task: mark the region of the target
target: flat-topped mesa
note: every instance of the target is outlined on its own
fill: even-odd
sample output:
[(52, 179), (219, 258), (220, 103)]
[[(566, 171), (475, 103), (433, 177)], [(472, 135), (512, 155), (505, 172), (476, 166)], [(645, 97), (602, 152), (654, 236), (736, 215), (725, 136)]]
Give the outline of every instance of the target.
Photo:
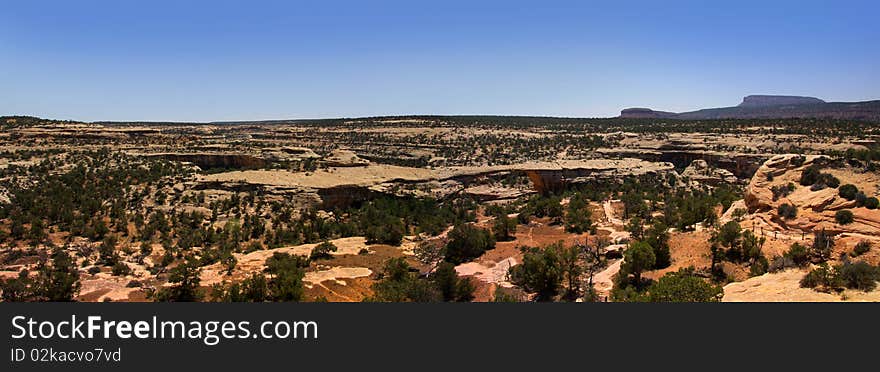
[(824, 101), (815, 97), (797, 96), (773, 95), (750, 95), (745, 97), (744, 96), (742, 103), (737, 107), (765, 107), (787, 105), (799, 105), (818, 104), (827, 103)]
[(621, 111), (620, 118), (641, 119), (669, 119), (692, 120), (738, 119), (778, 119), (801, 118), (814, 118), (844, 120), (855, 120), (880, 121), (880, 100), (855, 102), (826, 102), (818, 98), (801, 96), (763, 95), (750, 95), (743, 98), (742, 102), (738, 106), (709, 108), (686, 112), (676, 113), (657, 111), (645, 108), (629, 108)]
[(648, 108), (628, 108), (621, 111), (620, 118), (670, 118), (676, 115), (676, 113), (660, 111), (656, 111)]

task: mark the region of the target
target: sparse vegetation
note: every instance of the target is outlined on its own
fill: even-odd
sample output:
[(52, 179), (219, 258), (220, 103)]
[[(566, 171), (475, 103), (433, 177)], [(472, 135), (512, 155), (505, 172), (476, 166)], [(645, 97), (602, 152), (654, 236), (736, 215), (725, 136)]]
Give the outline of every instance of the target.
[(854, 247), (852, 254), (853, 257), (857, 257), (866, 253), (870, 250), (871, 246), (871, 243), (867, 241), (863, 240), (863, 241), (858, 242)]
[(332, 258), (331, 252), (336, 252), (338, 249), (334, 244), (328, 241), (324, 241), (316, 246), (311, 252), (309, 256), (310, 260), (327, 259)]
[(771, 191), (773, 195), (774, 202), (780, 198), (785, 197), (792, 193), (796, 188), (794, 183), (789, 182), (789, 183), (783, 186), (776, 185), (771, 187)]
[[(876, 209), (879, 205), (866, 182), (851, 175), (876, 171), (877, 148), (837, 151), (818, 146), (834, 136), (835, 147), (878, 132), (874, 126), (859, 122), (818, 119), (731, 120), (579, 119), (471, 116), (443, 117), (336, 119), (203, 127), (177, 123), (91, 124), (81, 137), (60, 134), (67, 122), (20, 117), (1, 122), (16, 145), (0, 148), (0, 244), (0, 263), (25, 273), (2, 282), (5, 301), (77, 300), (79, 276), (112, 284), (117, 291), (160, 301), (307, 301), (347, 299), (305, 284), (306, 272), (326, 270), (329, 258), (348, 266), (369, 267), (372, 275), (347, 282), (377, 301), (593, 301), (607, 299), (593, 287), (592, 276), (616, 258), (624, 258), (609, 299), (620, 301), (714, 301), (718, 296), (717, 285), (790, 267), (827, 263), (834, 280), (814, 280), (817, 287), (866, 287), (863, 267), (845, 266), (844, 258), (832, 257), (835, 236), (824, 231), (804, 231), (803, 242), (770, 261), (761, 253), (767, 239), (788, 239), (755, 222), (757, 217), (773, 217), (772, 204), (780, 220), (816, 221), (816, 207), (799, 203), (806, 191), (833, 187), (849, 209), (836, 212), (837, 230), (863, 229), (861, 208)], [(619, 169), (612, 173), (569, 171), (563, 176), (530, 173), (514, 166), (497, 171), (456, 174), (448, 166), (482, 167), (543, 161), (641, 157), (655, 163), (658, 154), (678, 172), (658, 166), (643, 174)], [(333, 187), (268, 186), (252, 180), (205, 181), (201, 178), (247, 169), (277, 181), (275, 171), (299, 177), (331, 177), (355, 168), (330, 166), (327, 155), (342, 147), (369, 161), (369, 177), (377, 176), (377, 183), (353, 178)], [(744, 187), (755, 167), (773, 153), (804, 153), (790, 158), (789, 168), (810, 164), (802, 173), (786, 174), (780, 169), (765, 173), (774, 204), (762, 199), (757, 205)], [(678, 270), (662, 277), (644, 274), (673, 265), (674, 248), (691, 237), (710, 232), (708, 267)], [(507, 271), (516, 287), (494, 291), (495, 297), (473, 289), (490, 275), (492, 264), (510, 265), (509, 249), (522, 246), (524, 260)], [(695, 134), (712, 153), (737, 155), (729, 164), (681, 147), (669, 133)], [(847, 255), (874, 263), (868, 241), (858, 243)], [(398, 178), (382, 180), (385, 165), (408, 167)], [(421, 264), (417, 269), (398, 257), (412, 247)], [(481, 274), (460, 278), (454, 266), (466, 263)], [(629, 245), (625, 250), (600, 250), (611, 241)], [(125, 297), (95, 295), (94, 291), (81, 297), (88, 301)], [(304, 255), (272, 255), (263, 251), (279, 248)], [(210, 291), (203, 291), (200, 272), (208, 274)], [(567, 243), (548, 244), (547, 236), (564, 237)], [(254, 271), (253, 257), (270, 257), (261, 265)], [(430, 168), (433, 173), (423, 181), (419, 173)], [(332, 253), (353, 248), (357, 255)], [(706, 164), (695, 174), (690, 164)], [(629, 231), (629, 241), (617, 236)], [(734, 134), (740, 143), (725, 140)]]
[(846, 184), (839, 187), (838, 192), (839, 196), (845, 199), (850, 201), (855, 199), (859, 192), (858, 188), (851, 184)]
[(854, 217), (852, 211), (848, 210), (840, 210), (835, 213), (835, 220), (838, 224), (842, 225), (846, 225), (852, 223)]
[[(543, 249), (531, 247), (522, 248), (524, 256), (522, 264), (510, 268), (511, 281), (528, 292), (535, 293), (537, 301), (552, 301), (557, 297), (562, 289), (563, 280), (566, 275), (565, 270), (571, 268), (564, 265), (565, 256), (576, 255), (576, 251), (572, 252), (572, 248), (566, 248), (557, 243)], [(575, 272), (569, 272), (569, 277), (576, 277), (579, 272), (576, 265), (574, 268)], [(569, 292), (576, 292), (577, 288), (569, 288)]]
[(516, 220), (509, 218), (506, 214), (502, 214), (495, 219), (492, 230), (496, 241), (505, 241), (512, 240), (516, 231)]
[(41, 261), (36, 269), (36, 275), (32, 277), (27, 270), (23, 270), (19, 273), (18, 277), (4, 280), (0, 279), (0, 290), (2, 290), (2, 297), (4, 301), (28, 302), (35, 301), (72, 301), (79, 291), (81, 286), (77, 269), (69, 254), (61, 249), (55, 249), (48, 260)]
[(880, 270), (876, 267), (861, 261), (853, 263), (845, 260), (842, 264), (832, 267), (824, 263), (819, 267), (809, 272), (801, 281), (801, 286), (807, 288), (813, 288), (822, 291), (842, 291), (844, 288), (865, 291), (870, 291), (876, 288), (878, 279), (880, 281)]
[(365, 301), (376, 302), (429, 302), (452, 301), (469, 301), (473, 299), (474, 287), (467, 278), (459, 278), (451, 263), (441, 263), (433, 274), (427, 278), (421, 278), (410, 266), (403, 257), (389, 259), (385, 264), (379, 280), (372, 287), (374, 293), (373, 297), (365, 299)]
[(723, 294), (723, 290), (720, 286), (712, 284), (694, 274), (694, 268), (686, 268), (665, 275), (647, 289), (647, 300), (653, 302), (719, 302)]
[(494, 247), (495, 241), (491, 234), (487, 231), (469, 224), (456, 225), (449, 234), (449, 241), (446, 246), (445, 255), (445, 261), (455, 264), (458, 264), (472, 260), (478, 257), (488, 250)]
[(802, 174), (800, 180), (800, 184), (804, 186), (810, 186), (811, 190), (815, 191), (827, 188), (836, 188), (840, 185), (840, 181), (837, 178), (830, 174), (821, 172), (821, 169), (818, 165), (814, 164), (805, 169)]
[(777, 208), (777, 214), (781, 217), (788, 220), (793, 219), (797, 217), (797, 207), (787, 203), (782, 203)]

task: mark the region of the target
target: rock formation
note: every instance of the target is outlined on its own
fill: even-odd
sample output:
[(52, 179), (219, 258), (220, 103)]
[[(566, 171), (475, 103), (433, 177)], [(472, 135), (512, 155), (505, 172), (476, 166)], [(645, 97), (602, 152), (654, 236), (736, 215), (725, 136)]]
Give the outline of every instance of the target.
[(620, 118), (652, 118), (700, 120), (718, 119), (818, 118), (847, 119), (880, 121), (880, 100), (855, 102), (826, 102), (817, 98), (796, 96), (750, 95), (744, 98), (740, 105), (731, 107), (711, 108), (681, 113), (673, 113), (653, 110), (645, 108), (630, 108), (622, 110)]
[(739, 107), (763, 107), (783, 105), (793, 105), (816, 104), (821, 104), (826, 102), (815, 97), (791, 96), (767, 95), (750, 95), (745, 97)]
[(628, 108), (621, 111), (620, 117), (623, 118), (671, 118), (678, 114), (671, 112), (657, 111), (647, 108)]
[(697, 159), (692, 162), (681, 174), (682, 177), (687, 177), (690, 181), (704, 184), (717, 185), (723, 183), (735, 183), (739, 180), (733, 173), (725, 169), (721, 168), (710, 167), (706, 161), (702, 159)]
[[(874, 239), (880, 239), (880, 209), (871, 209), (857, 206), (856, 201), (850, 201), (840, 197), (836, 188), (828, 188), (813, 190), (808, 186), (798, 184), (802, 171), (813, 164), (824, 164), (830, 161), (828, 157), (817, 155), (778, 155), (770, 159), (761, 166), (746, 189), (744, 198), (752, 223), (767, 226), (776, 231), (798, 230), (808, 234), (823, 230), (831, 234), (856, 234)], [(855, 184), (868, 196), (876, 196), (880, 179), (877, 175), (869, 173), (861, 173), (857, 170), (841, 166), (832, 167), (830, 163), (822, 171), (830, 173), (839, 179), (842, 184)], [(790, 204), (797, 208), (796, 218), (786, 219), (778, 215), (777, 208), (782, 204)], [(838, 224), (835, 219), (836, 212), (845, 209), (853, 212), (853, 222), (845, 225)], [(782, 187), (793, 183), (794, 189), (786, 195), (778, 194), (774, 197), (773, 187)]]
[(370, 161), (360, 158), (355, 152), (348, 150), (338, 149), (331, 152), (328, 156), (323, 159), (326, 165), (332, 167), (352, 167), (365, 166), (369, 165)]
[(230, 169), (254, 169), (266, 167), (269, 163), (266, 159), (252, 155), (247, 154), (227, 153), (155, 153), (153, 154), (143, 154), (144, 157), (158, 157), (168, 160), (193, 163), (203, 169), (215, 169), (219, 168)]

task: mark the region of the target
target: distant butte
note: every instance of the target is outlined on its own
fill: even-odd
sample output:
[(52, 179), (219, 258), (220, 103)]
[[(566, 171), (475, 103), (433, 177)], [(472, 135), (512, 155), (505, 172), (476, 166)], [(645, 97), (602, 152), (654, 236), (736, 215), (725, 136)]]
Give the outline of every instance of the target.
[(621, 111), (620, 118), (684, 119), (696, 120), (711, 119), (763, 119), (786, 118), (818, 118), (864, 120), (875, 121), (880, 120), (880, 100), (856, 102), (826, 102), (816, 97), (773, 95), (750, 95), (743, 98), (739, 106), (703, 109), (695, 111), (680, 113), (657, 111), (647, 108), (628, 108)]
[(827, 102), (814, 97), (794, 96), (764, 95), (750, 95), (743, 98), (743, 102), (737, 107), (764, 107), (784, 105), (823, 104)]

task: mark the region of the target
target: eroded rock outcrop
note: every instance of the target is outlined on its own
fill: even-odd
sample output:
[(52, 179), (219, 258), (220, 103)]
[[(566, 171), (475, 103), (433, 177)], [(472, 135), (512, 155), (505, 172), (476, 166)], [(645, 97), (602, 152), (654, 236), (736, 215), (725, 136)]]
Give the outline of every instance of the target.
[(188, 162), (196, 165), (203, 169), (216, 169), (220, 168), (227, 169), (254, 169), (263, 168), (267, 166), (269, 162), (265, 159), (257, 156), (247, 154), (227, 153), (156, 153), (154, 154), (144, 154), (143, 157), (157, 157), (172, 161)]
[(735, 176), (741, 179), (750, 179), (755, 173), (762, 163), (771, 156), (760, 154), (719, 152), (707, 150), (691, 144), (678, 145), (671, 143), (662, 146), (658, 149), (602, 149), (597, 152), (605, 156), (634, 158), (654, 162), (667, 162), (673, 164), (678, 170), (683, 170), (695, 161), (700, 160), (704, 161), (711, 167), (723, 169), (728, 171)]
[[(775, 231), (799, 230), (808, 234), (813, 232), (822, 230), (831, 234), (859, 234), (880, 240), (880, 210), (858, 206), (857, 202), (843, 199), (836, 188), (823, 188), (815, 191), (808, 186), (802, 186), (798, 182), (804, 169), (814, 164), (826, 164), (831, 160), (825, 156), (779, 155), (770, 159), (761, 166), (745, 191), (745, 203), (751, 215), (747, 217), (762, 226), (768, 226)], [(840, 180), (841, 184), (856, 184), (868, 197), (876, 196), (880, 177), (872, 173), (860, 173), (856, 170), (846, 167), (829, 167), (822, 168)], [(794, 218), (785, 218), (779, 215), (778, 209), (781, 204), (793, 205), (798, 210)], [(853, 214), (853, 222), (839, 225), (834, 216), (840, 210), (850, 210)], [(777, 191), (774, 196), (774, 187)]]
[[(535, 192), (557, 191), (571, 184), (583, 183), (598, 180), (622, 180), (624, 176), (652, 177), (673, 172), (673, 164), (648, 162), (636, 159), (588, 159), (584, 160), (565, 160), (550, 162), (533, 162), (485, 167), (455, 167), (436, 169), (405, 167), (380, 164), (371, 164), (359, 167), (335, 167), (309, 172), (294, 172), (283, 170), (250, 170), (201, 175), (196, 180), (200, 189), (218, 188), (233, 191), (248, 191), (258, 187), (268, 193), (311, 193), (318, 194), (326, 207), (341, 207), (359, 200), (364, 200), (379, 194), (429, 196), (440, 198), (462, 191), (471, 186), (477, 186), (496, 175), (506, 175), (512, 173), (525, 173), (532, 182)], [(484, 195), (488, 198), (512, 197), (527, 192), (522, 190), (505, 190), (498, 192), (489, 190)], [(483, 180), (477, 185), (471, 185), (476, 180)]]
[(338, 149), (331, 152), (328, 156), (324, 158), (324, 163), (330, 167), (355, 167), (366, 166), (370, 164), (368, 160), (360, 158), (354, 151)]
[[(806, 156), (791, 154), (775, 156), (769, 159), (760, 166), (746, 189), (745, 196), (745, 201), (750, 212), (774, 210), (782, 202), (773, 196), (773, 186), (784, 187), (791, 183), (797, 186), (800, 175), (805, 168), (817, 162), (821, 162), (828, 159), (823, 156)], [(805, 198), (800, 201), (806, 202)]]
[(706, 184), (715, 185), (723, 183), (735, 183), (739, 180), (733, 173), (725, 169), (720, 168), (710, 167), (706, 161), (701, 159), (696, 159), (681, 173), (681, 177), (685, 177), (692, 181), (702, 184)]

